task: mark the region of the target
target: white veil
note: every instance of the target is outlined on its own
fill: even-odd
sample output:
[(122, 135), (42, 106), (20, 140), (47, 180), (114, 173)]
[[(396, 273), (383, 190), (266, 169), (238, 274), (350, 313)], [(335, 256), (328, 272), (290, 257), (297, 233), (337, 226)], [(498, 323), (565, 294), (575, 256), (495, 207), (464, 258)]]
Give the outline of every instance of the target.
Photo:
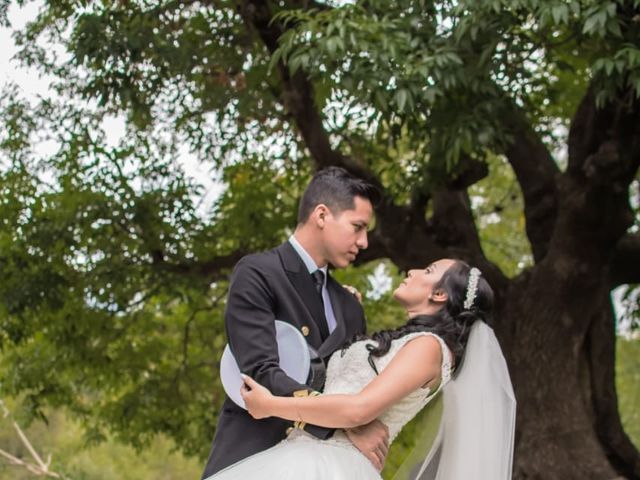
[(492, 329), (482, 321), (476, 321), (472, 326), (462, 366), (457, 376), (445, 386), (442, 393), (444, 407), (438, 433), (432, 445), (417, 445), (415, 449), (422, 449), (422, 453), (418, 462), (414, 452), (411, 464), (401, 468), (402, 474), (396, 475), (395, 479), (436, 480), (510, 480), (512, 472), (516, 403), (505, 360)]

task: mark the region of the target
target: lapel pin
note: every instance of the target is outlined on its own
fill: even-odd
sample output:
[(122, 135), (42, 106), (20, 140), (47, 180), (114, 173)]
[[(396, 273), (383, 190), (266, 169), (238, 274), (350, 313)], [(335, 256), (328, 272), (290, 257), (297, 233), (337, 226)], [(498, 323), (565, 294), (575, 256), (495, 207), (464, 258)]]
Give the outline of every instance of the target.
[(308, 325), (307, 327), (306, 325), (301, 327), (301, 331), (302, 333), (305, 337), (309, 335), (310, 331)]

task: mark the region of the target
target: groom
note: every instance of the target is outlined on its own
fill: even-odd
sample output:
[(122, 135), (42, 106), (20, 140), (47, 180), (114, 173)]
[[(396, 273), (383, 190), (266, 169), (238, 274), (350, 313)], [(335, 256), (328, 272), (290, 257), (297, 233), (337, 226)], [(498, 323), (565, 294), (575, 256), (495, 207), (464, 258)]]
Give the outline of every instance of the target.
[[(241, 370), (277, 395), (306, 396), (310, 391), (309, 387), (290, 378), (279, 368), (274, 320), (278, 319), (292, 324), (304, 335), (309, 345), (325, 360), (347, 340), (366, 329), (363, 309), (357, 299), (334, 280), (327, 271), (329, 263), (336, 268), (344, 268), (354, 261), (359, 251), (367, 248), (367, 230), (373, 215), (372, 204), (377, 195), (375, 188), (338, 167), (329, 167), (316, 173), (300, 200), (296, 231), (286, 242), (271, 251), (246, 256), (237, 263), (231, 278), (225, 314), (225, 325), (229, 343)], [(273, 446), (284, 438), (293, 426), (290, 422), (276, 418), (256, 420), (227, 397), (220, 413), (213, 445), (203, 476), (205, 478), (236, 462)], [(375, 421), (365, 426), (348, 430), (347, 434), (353, 443), (378, 469), (382, 468), (388, 449), (388, 431), (382, 423)], [(301, 428), (321, 439), (328, 439), (334, 430), (313, 425), (297, 424)]]

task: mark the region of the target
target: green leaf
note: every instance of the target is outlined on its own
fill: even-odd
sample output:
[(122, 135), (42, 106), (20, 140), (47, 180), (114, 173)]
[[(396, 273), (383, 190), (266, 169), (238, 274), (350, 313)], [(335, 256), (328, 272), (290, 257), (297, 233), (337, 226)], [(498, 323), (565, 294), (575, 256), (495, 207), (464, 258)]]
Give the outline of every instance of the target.
[(405, 109), (405, 107), (409, 98), (409, 94), (408, 90), (404, 89), (400, 89), (396, 92), (395, 97), (395, 101), (397, 105), (400, 112), (403, 112)]
[(569, 9), (567, 5), (562, 4), (556, 5), (552, 7), (552, 15), (553, 19), (556, 24), (561, 24), (563, 23), (567, 24), (569, 20)]

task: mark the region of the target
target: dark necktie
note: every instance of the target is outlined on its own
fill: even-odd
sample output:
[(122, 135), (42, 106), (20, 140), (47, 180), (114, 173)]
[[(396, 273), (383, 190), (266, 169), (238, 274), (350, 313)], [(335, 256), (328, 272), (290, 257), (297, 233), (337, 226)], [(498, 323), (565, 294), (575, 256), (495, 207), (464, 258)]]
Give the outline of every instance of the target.
[[(324, 302), (322, 296), (322, 289), (324, 285), (324, 281), (325, 275), (322, 271), (318, 269), (311, 274), (314, 285), (319, 297), (322, 306), (324, 306)], [(318, 323), (322, 339), (326, 339), (329, 335), (328, 327), (325, 318)], [(323, 317), (325, 316), (323, 310)]]
[(324, 284), (324, 273), (320, 270), (318, 269), (311, 274), (313, 279), (315, 288), (322, 301), (322, 288)]

